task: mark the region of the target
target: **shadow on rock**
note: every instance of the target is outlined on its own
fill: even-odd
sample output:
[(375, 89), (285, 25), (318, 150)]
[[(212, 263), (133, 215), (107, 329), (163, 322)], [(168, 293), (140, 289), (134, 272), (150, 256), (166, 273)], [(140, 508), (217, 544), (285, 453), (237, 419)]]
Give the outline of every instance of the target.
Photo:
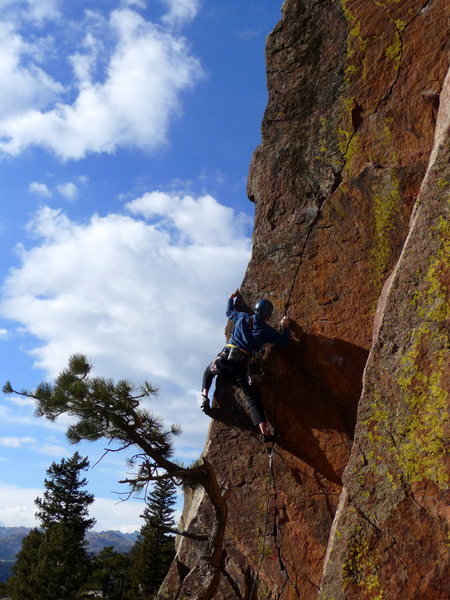
[[(367, 350), (345, 341), (311, 334), (303, 335), (302, 328), (292, 323), (293, 339), (285, 349), (272, 346), (265, 349), (257, 364), (252, 367), (256, 375), (253, 387), (261, 399), (268, 418), (278, 436), (277, 444), (308, 464), (329, 480), (341, 484), (342, 473), (347, 463), (353, 439), (358, 403), (362, 387), (362, 375), (368, 354)], [(219, 375), (210, 416), (230, 427), (257, 434), (249, 418), (245, 401), (239, 391), (225, 377)]]

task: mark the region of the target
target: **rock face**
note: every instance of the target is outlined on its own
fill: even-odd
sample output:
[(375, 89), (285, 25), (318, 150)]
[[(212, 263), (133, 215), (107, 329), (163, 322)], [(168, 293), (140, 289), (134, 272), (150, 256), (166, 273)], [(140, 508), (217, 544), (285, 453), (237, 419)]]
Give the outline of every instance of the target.
[[(450, 8), (447, 0), (310, 0), (285, 0), (282, 19), (268, 38), (266, 51), (269, 101), (262, 127), (262, 144), (254, 151), (247, 190), (256, 207), (253, 253), (242, 286), (242, 310), (263, 296), (275, 303), (275, 323), (287, 312), (293, 323), (293, 339), (287, 348), (266, 350), (259, 364), (257, 383), (269, 420), (281, 437), (271, 454), (251, 428), (239, 397), (222, 378), (217, 383), (215, 416), (204, 453), (228, 491), (228, 518), (221, 583), (214, 597), (218, 600), (366, 599), (371, 600), (425, 599), (440, 600), (450, 597), (445, 578), (444, 492), (448, 480), (444, 459), (445, 416), (448, 402), (448, 290), (449, 280), (450, 116), (449, 83), (443, 84), (448, 68)], [(200, 556), (202, 543), (182, 540), (173, 566), (157, 598), (177, 599), (181, 581)], [(207, 530), (211, 517), (209, 504), (199, 490), (188, 495), (183, 519), (185, 528), (197, 533)]]
[(448, 392), (450, 388), (450, 301), (450, 70), (442, 92), (434, 148), (412, 220), (409, 235), (390, 281), (385, 301), (380, 306), (381, 322), (366, 368), (354, 445), (344, 477), (346, 489), (330, 543), (322, 591), (322, 598), (415, 598), (437, 600), (450, 598), (449, 562), (447, 553), (449, 504), (448, 479), (448, 456), (444, 441), (448, 436)]

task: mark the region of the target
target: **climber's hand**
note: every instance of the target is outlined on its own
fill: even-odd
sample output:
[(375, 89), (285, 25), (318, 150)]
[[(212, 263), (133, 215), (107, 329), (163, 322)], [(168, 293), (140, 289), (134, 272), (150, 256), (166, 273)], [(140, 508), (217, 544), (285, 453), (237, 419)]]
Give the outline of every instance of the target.
[(229, 297), (232, 299), (236, 298), (237, 297), (239, 293), (239, 289), (237, 289), (232, 293), (231, 293)]
[(287, 328), (285, 327), (289, 327), (290, 321), (288, 317), (286, 316), (284, 316), (281, 321), (281, 326)]

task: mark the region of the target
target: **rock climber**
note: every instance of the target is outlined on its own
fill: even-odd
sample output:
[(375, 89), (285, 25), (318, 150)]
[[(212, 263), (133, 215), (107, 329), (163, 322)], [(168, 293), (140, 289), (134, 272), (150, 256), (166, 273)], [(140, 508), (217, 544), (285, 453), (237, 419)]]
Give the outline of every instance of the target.
[(233, 321), (234, 325), (227, 344), (219, 354), (205, 370), (202, 385), (202, 409), (206, 414), (210, 414), (210, 401), (208, 395), (213, 379), (217, 374), (222, 374), (229, 378), (232, 384), (241, 389), (248, 403), (251, 418), (254, 425), (259, 426), (259, 430), (266, 440), (273, 440), (261, 403), (248, 381), (247, 374), (247, 363), (253, 352), (260, 350), (264, 346), (271, 343), (282, 345), (287, 345), (290, 339), (289, 318), (285, 315), (281, 321), (281, 332), (276, 330), (267, 323), (271, 317), (273, 310), (273, 305), (268, 299), (259, 299), (254, 308), (254, 316), (244, 312), (236, 311), (234, 307), (235, 300), (239, 293), (239, 288), (229, 296), (227, 305), (226, 316)]

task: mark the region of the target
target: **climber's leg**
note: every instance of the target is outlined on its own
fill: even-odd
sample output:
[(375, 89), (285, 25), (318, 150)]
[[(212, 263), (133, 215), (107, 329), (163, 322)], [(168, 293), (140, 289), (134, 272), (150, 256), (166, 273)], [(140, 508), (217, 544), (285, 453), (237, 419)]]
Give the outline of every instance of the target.
[(258, 426), (263, 435), (269, 435), (268, 425), (266, 417), (260, 400), (253, 389), (249, 385), (245, 374), (236, 379), (236, 384), (242, 391), (247, 402), (250, 411), (250, 415), (253, 425)]
[(217, 373), (217, 370), (215, 366), (215, 361), (207, 366), (204, 372), (202, 380), (202, 397), (201, 408), (204, 413), (209, 415), (210, 409), (210, 401), (208, 396), (209, 390), (212, 384), (213, 380)]

